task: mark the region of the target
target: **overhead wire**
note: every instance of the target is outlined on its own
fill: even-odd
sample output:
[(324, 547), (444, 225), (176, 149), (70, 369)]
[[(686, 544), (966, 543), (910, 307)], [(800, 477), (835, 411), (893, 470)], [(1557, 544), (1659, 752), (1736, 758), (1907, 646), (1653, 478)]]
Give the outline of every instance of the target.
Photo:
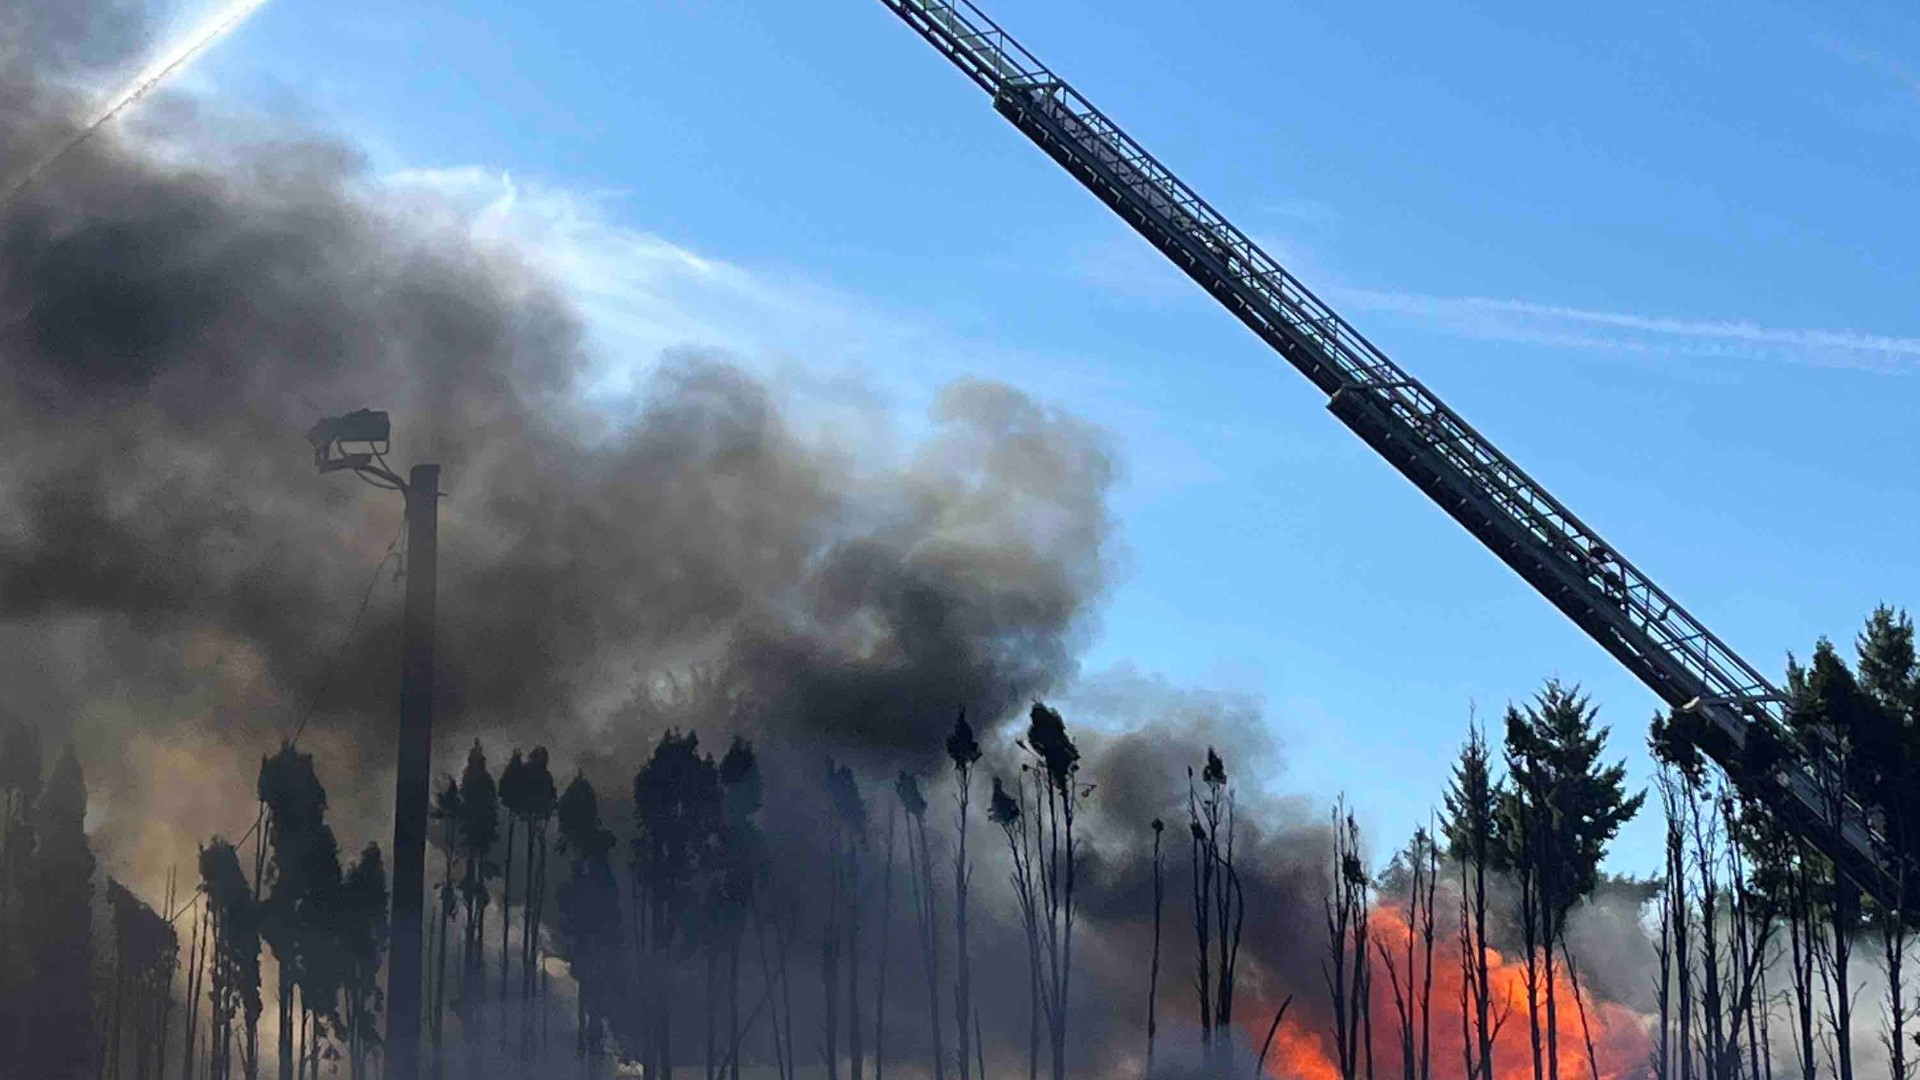
[[(352, 618), (342, 636), (317, 688), (306, 700), (291, 734), (285, 741), (288, 746), (295, 746), (330, 689), (363, 620), (384, 571), (401, 551), (405, 522), (404, 517), (379, 562), (375, 565)], [(257, 843), (263, 817), (259, 814), (234, 846), (237, 852), (252, 841)], [(168, 917), (168, 923), (174, 923), (204, 897), (204, 891), (196, 889), (195, 894)]]

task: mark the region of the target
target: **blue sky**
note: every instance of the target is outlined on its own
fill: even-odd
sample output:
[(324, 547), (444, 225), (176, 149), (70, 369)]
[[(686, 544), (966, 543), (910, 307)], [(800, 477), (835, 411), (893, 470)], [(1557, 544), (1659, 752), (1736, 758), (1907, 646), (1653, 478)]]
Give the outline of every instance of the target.
[[(725, 345), (777, 370), (860, 377), (910, 416), (942, 381), (968, 372), (1004, 379), (1112, 429), (1128, 468), (1118, 496), (1126, 574), (1105, 609), (1087, 668), (1117, 665), (1260, 697), (1286, 755), (1278, 787), (1325, 800), (1344, 787), (1381, 837), (1402, 837), (1436, 799), (1472, 706), (1490, 718), (1552, 674), (1589, 688), (1642, 781), (1652, 696), (1335, 421), (1309, 386), (992, 112), (986, 100), (874, 0), (649, 0), (528, 4), (275, 0), (190, 74), (202, 89), (351, 136), (378, 172), (466, 200), (480, 226), (534, 246), (578, 295), (607, 351), (644, 358), (665, 344)], [(1874, 602), (1920, 602), (1917, 406), (1920, 402), (1920, 221), (1910, 192), (1920, 161), (1920, 25), (1901, 4), (1486, 5), (1246, 0), (995, 0), (991, 13), (1765, 671), (1822, 633), (1847, 638)], [(1622, 837), (1616, 867), (1656, 869), (1658, 829), (1649, 818)]]

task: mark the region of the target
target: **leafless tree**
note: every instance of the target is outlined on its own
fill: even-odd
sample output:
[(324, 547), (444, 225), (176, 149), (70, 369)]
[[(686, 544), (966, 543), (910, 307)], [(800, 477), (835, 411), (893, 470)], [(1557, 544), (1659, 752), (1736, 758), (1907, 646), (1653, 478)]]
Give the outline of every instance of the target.
[(1160, 964), (1162, 914), (1164, 887), (1161, 844), (1165, 826), (1163, 820), (1156, 818), (1150, 823), (1153, 836), (1152, 871), (1152, 907), (1153, 941), (1150, 969), (1147, 1018), (1146, 1075), (1151, 1078), (1153, 1073), (1157, 1019), (1156, 1010), (1158, 977)]

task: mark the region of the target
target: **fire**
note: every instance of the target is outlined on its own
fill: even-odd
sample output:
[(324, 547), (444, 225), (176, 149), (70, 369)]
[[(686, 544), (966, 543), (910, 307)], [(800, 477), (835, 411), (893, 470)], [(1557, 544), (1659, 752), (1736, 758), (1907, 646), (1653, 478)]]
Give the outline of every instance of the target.
[[(1462, 1036), (1478, 1041), (1471, 1022), (1462, 1030), (1460, 946), (1450, 927), (1435, 926), (1429, 1057), (1435, 1080), (1466, 1080)], [(1533, 1073), (1528, 1026), (1525, 961), (1488, 952), (1496, 1080), (1531, 1080)], [(1645, 1075), (1651, 1046), (1647, 1019), (1630, 1008), (1582, 994), (1596, 1062), (1600, 1080), (1638, 1080)], [(1267, 1071), (1272, 1080), (1341, 1080), (1331, 1022), (1304, 1019), (1294, 1010), (1275, 1035)], [(1402, 1069), (1399, 1024), (1391, 983), (1376, 952), (1371, 997), (1373, 1059), (1377, 1076), (1397, 1076)], [(1591, 1076), (1581, 1018), (1570, 975), (1557, 964), (1555, 973), (1558, 1025), (1559, 1080), (1587, 1080)], [(1404, 912), (1385, 904), (1370, 911), (1370, 938), (1384, 944), (1397, 963), (1404, 964), (1408, 925)], [(1415, 940), (1416, 978), (1424, 978), (1424, 958)], [(1545, 986), (1540, 991), (1543, 1030), (1545, 1027)], [(1416, 1010), (1414, 1035), (1417, 1055), (1420, 1018)], [(1254, 1039), (1264, 1038), (1265, 1031), (1249, 1031)], [(1548, 1050), (1541, 1049), (1544, 1070)]]

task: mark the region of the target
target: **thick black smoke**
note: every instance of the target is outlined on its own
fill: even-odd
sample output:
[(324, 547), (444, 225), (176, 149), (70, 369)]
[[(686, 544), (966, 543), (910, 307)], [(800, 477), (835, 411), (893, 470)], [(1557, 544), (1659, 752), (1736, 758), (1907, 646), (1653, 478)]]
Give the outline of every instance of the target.
[[(398, 526), (397, 498), (314, 472), (301, 435), (316, 416), (366, 404), (392, 411), (398, 460), (429, 458), (444, 464), (439, 730), (445, 747), (496, 729), (564, 744), (618, 722), (669, 677), (702, 679), (755, 727), (878, 760), (931, 746), (955, 703), (998, 717), (1065, 678), (1104, 582), (1111, 461), (1097, 433), (1000, 385), (957, 384), (941, 395), (930, 440), (859, 455), (797, 433), (789, 405), (741, 368), (714, 356), (619, 358), (656, 366), (633, 417), (615, 422), (581, 404), (574, 386), (593, 367), (566, 301), (506, 253), (412, 225), (383, 204), (352, 149), (300, 131), (237, 147), (176, 106), (161, 156), (110, 130), (52, 169), (0, 217), (0, 347), (8, 377), (0, 393), (0, 610), (13, 638), (11, 683), (41, 721), (107, 746), (140, 730), (265, 746), (321, 688), (364, 581)], [(392, 717), (395, 602), (379, 592), (311, 728), (379, 761)], [(30, 68), (10, 67), (7, 97), (33, 107), (8, 113), (3, 159), (26, 161), (83, 103)], [(86, 17), (35, 13), (35, 34), (70, 41)]]
[[(964, 705), (991, 749), (980, 779), (1017, 770), (1010, 743), (1029, 700), (1069, 687), (1111, 572), (1113, 458), (1097, 430), (1002, 385), (965, 381), (942, 392), (924, 441), (820, 438), (794, 402), (727, 357), (691, 351), (660, 357), (590, 356), (568, 300), (513, 254), (400, 212), (348, 143), (251, 119), (241, 142), (213, 106), (172, 97), (86, 143), (0, 212), (0, 676), (11, 716), (81, 744), (99, 804), (95, 836), (109, 866), (136, 883), (156, 881), (210, 832), (246, 826), (257, 760), (303, 718), (346, 836), (379, 837), (387, 817), (399, 596), (383, 578), (338, 663), (335, 652), (399, 526), (398, 498), (314, 471), (302, 434), (316, 417), (368, 405), (392, 412), (396, 461), (443, 464), (437, 737), (449, 772), (476, 736), (501, 760), (508, 745), (550, 744), (561, 771), (579, 764), (599, 783), (617, 825), (632, 771), (667, 725), (697, 728), (716, 752), (734, 731), (756, 738), (773, 774), (769, 820), (789, 880), (807, 880), (819, 846), (816, 771), (828, 755), (856, 764), (880, 823), (892, 774), (903, 767), (927, 775), (942, 834), (951, 834), (949, 787), (936, 776), (942, 735)], [(1188, 1004), (1184, 766), (1218, 743), (1243, 789), (1240, 850), (1254, 919), (1243, 1009), (1257, 1011), (1284, 987), (1310, 988), (1325, 845), (1314, 815), (1264, 796), (1277, 760), (1254, 702), (1177, 691), (1125, 675), (1079, 685), (1071, 720), (1103, 716), (1104, 732), (1083, 735), (1091, 800), (1073, 1040), (1089, 1062), (1113, 1067), (1138, 1056), (1149, 905), (1149, 820), (1168, 820), (1165, 1016), (1173, 1040)], [(137, 12), (103, 2), (30, 4), (5, 15), (0, 161), (22, 168), (68, 132), (143, 38)], [(1023, 1047), (1025, 964), (997, 833), (976, 822), (978, 979), (996, 1059), (1011, 1063)], [(638, 401), (616, 416), (586, 404), (579, 383), (609, 362), (648, 366)], [(910, 984), (910, 936), (897, 924), (895, 978)]]

